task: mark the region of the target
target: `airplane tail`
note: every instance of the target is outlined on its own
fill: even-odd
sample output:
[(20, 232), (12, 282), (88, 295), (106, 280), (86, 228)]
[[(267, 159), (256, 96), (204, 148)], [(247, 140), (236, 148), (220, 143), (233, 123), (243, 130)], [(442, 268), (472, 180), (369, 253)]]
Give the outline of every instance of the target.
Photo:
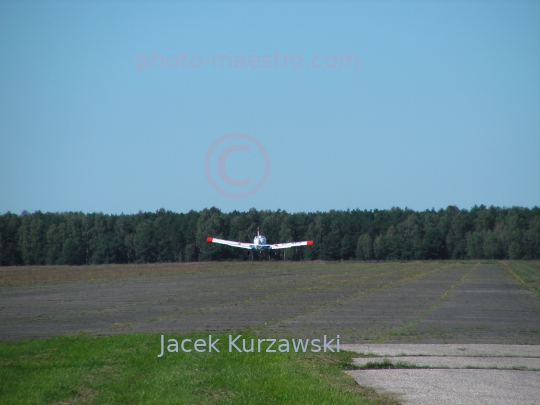
[(258, 226), (257, 231), (257, 236), (260, 236), (260, 229)]

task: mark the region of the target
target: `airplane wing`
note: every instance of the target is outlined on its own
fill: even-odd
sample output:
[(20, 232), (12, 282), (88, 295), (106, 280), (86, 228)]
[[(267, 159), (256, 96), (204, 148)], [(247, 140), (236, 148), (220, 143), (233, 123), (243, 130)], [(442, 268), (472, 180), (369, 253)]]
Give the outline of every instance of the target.
[(225, 240), (216, 238), (208, 237), (207, 238), (207, 242), (209, 242), (228, 245), (230, 246), (243, 248), (248, 249), (256, 249), (256, 245), (250, 243), (246, 243), (234, 241)]
[(283, 249), (295, 247), (300, 246), (313, 245), (313, 241), (308, 241), (293, 242), (285, 243), (281, 243), (268, 245), (264, 245), (265, 247), (268, 246), (268, 249)]

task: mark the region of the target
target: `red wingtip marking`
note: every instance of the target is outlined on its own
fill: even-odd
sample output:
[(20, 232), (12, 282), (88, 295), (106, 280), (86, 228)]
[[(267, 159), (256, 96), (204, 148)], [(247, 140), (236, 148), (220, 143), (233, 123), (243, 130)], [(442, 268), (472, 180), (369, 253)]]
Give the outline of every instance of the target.
[(206, 241), (207, 239), (207, 242), (213, 242), (213, 238), (211, 237), (207, 237)]
[(311, 241), (307, 241), (307, 245), (313, 245), (313, 241), (309, 240)]

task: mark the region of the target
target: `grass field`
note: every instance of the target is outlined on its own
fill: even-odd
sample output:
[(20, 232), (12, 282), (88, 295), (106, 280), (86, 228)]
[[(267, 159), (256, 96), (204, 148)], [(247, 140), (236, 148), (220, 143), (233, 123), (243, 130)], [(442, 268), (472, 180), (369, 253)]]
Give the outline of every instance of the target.
[[(161, 358), (156, 357), (160, 350), (160, 334), (130, 334), (98, 338), (85, 336), (52, 338), (11, 343), (0, 343), (1, 374), (0, 379), (0, 404), (174, 404), (398, 404), (395, 400), (355, 384), (352, 378), (341, 371), (353, 368), (350, 353), (231, 353), (227, 351), (218, 353), (167, 353)], [(208, 337), (203, 335), (189, 335), (191, 339)], [(228, 339), (226, 335), (216, 335), (214, 338)]]
[[(383, 318), (386, 311), (396, 312), (395, 306), (407, 299), (414, 298), (411, 304), (421, 312), (471, 269), (476, 263), (441, 262), (379, 263), (333, 262), (246, 262), (242, 263), (211, 263), (72, 267), (8, 268), (0, 270), (0, 277), (5, 287), (0, 293), (2, 308), (0, 315), (0, 340), (23, 339), (87, 332), (98, 334), (171, 331), (179, 333), (231, 331), (250, 328), (254, 333), (269, 336), (308, 338), (324, 334), (341, 334), (348, 342), (375, 338), (393, 326), (374, 319), (359, 322), (358, 316), (377, 309), (373, 315)], [(399, 315), (408, 322), (414, 313), (409, 312)], [(417, 290), (423, 290), (424, 297), (418, 294)]]
[[(476, 261), (466, 262), (434, 262), (430, 261), (418, 262), (359, 262), (353, 261), (335, 262), (312, 261), (308, 262), (210, 262), (141, 264), (70, 266), (16, 266), (0, 267), (0, 286), (13, 286), (34, 285), (46, 283), (68, 282), (82, 280), (90, 281), (105, 280), (116, 280), (128, 278), (140, 278), (173, 276), (222, 275), (242, 275), (249, 274), (254, 270), (260, 273), (268, 273), (272, 271), (308, 271), (308, 275), (317, 269), (316, 274), (324, 275), (328, 278), (334, 271), (338, 275), (346, 272), (356, 277), (375, 272), (379, 272), (383, 269), (387, 272), (433, 267), (442, 263), (446, 266), (450, 263), (476, 263)], [(341, 278), (336, 282), (342, 284), (350, 280)], [(328, 284), (331, 280), (325, 280)]]
[[(218, 273), (229, 270), (235, 270), (239, 271), (256, 265), (261, 267), (279, 265), (283, 263), (270, 263), (228, 262), (195, 262), (191, 263), (172, 263), (109, 265), (65, 266), (20, 266), (0, 267), (0, 286), (10, 286), (29, 285), (45, 283), (77, 281), (78, 280), (114, 280), (126, 278), (153, 277), (176, 275), (186, 275), (202, 273)], [(294, 263), (295, 269), (299, 265)]]

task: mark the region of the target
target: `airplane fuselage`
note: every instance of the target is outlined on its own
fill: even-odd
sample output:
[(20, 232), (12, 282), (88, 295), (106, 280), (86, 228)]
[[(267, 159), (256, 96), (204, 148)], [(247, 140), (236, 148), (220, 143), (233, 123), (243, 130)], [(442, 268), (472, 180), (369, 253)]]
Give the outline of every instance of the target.
[(262, 248), (261, 247), (261, 245), (266, 245), (266, 237), (262, 235), (256, 235), (254, 239), (253, 244), (257, 246), (258, 249)]

